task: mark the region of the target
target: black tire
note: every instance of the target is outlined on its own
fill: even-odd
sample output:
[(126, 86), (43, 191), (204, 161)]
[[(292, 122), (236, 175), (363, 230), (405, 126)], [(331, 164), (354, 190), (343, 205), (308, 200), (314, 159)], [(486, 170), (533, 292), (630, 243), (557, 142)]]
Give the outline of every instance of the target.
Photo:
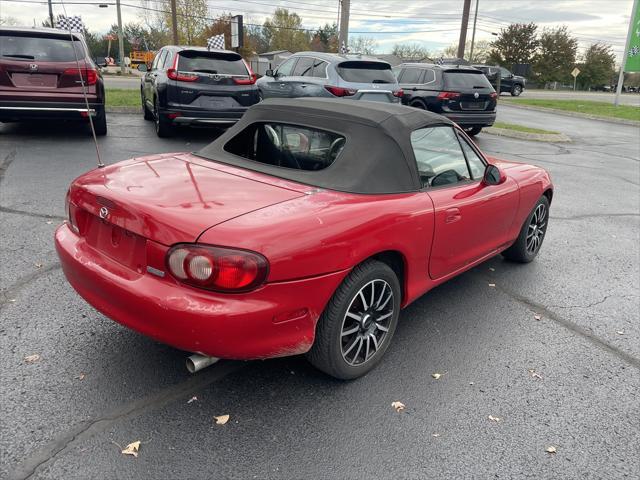
[(154, 116), (153, 112), (150, 111), (146, 105), (146, 102), (143, 94), (141, 90), (141, 101), (143, 113), (144, 120), (148, 120), (149, 121), (154, 120)]
[(418, 100), (411, 103), (410, 106), (416, 108), (423, 110), (427, 110), (425, 103), (419, 100)]
[[(506, 250), (502, 252), (503, 257), (514, 262), (527, 263), (532, 262), (539, 252), (548, 229), (549, 211), (549, 201), (544, 194), (537, 202), (525, 221), (517, 238), (513, 245)], [(536, 241), (533, 237), (537, 237)], [(535, 242), (534, 246), (531, 242)]]
[[(363, 376), (375, 367), (383, 356), (391, 341), (399, 318), (401, 290), (399, 281), (393, 270), (387, 264), (374, 260), (368, 260), (354, 268), (337, 289), (326, 307), (317, 324), (314, 344), (306, 356), (310, 363), (320, 370), (336, 378), (346, 380)], [(361, 310), (360, 319), (354, 320), (348, 314)], [(365, 297), (374, 298), (369, 307), (365, 302)], [(358, 363), (360, 352), (364, 346), (366, 350), (362, 354), (363, 360)], [(347, 359), (357, 350), (351, 362)], [(387, 291), (391, 292), (391, 297), (387, 299)]]
[(511, 91), (511, 95), (516, 97), (520, 95), (521, 94), (523, 90), (522, 86), (518, 84), (514, 84), (512, 87)]
[(173, 136), (173, 128), (171, 124), (159, 114), (159, 109), (157, 97), (154, 102), (154, 114), (155, 128), (157, 136), (161, 138), (167, 138)]
[(481, 132), (483, 127), (479, 126), (474, 126), (476, 127), (473, 127), (465, 129), (465, 133), (470, 136), (472, 137), (477, 135)]
[(96, 136), (103, 136), (107, 134), (107, 127), (105, 107), (101, 106), (96, 108), (96, 115), (92, 119), (95, 132)]

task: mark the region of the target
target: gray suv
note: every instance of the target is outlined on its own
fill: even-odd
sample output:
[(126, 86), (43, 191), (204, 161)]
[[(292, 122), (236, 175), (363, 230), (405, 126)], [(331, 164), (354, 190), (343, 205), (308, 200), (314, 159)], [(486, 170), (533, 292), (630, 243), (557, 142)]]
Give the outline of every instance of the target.
[(281, 63), (275, 71), (267, 70), (266, 75), (256, 82), (262, 99), (271, 98), (319, 97), (333, 98), (342, 97), (350, 99), (376, 101), (391, 103), (400, 103), (403, 94), (389, 63), (373, 58), (357, 55), (344, 55), (316, 52), (298, 52)]

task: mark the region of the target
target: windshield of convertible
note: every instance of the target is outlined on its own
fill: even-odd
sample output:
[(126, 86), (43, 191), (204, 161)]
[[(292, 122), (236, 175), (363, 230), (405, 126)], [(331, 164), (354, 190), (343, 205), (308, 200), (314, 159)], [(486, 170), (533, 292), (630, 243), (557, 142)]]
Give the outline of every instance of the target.
[(224, 151), (261, 163), (285, 168), (309, 171), (315, 171), (325, 169), (333, 163), (343, 149), (346, 141), (345, 137), (332, 132), (311, 128), (280, 123), (274, 123), (259, 122), (250, 125), (224, 145)]

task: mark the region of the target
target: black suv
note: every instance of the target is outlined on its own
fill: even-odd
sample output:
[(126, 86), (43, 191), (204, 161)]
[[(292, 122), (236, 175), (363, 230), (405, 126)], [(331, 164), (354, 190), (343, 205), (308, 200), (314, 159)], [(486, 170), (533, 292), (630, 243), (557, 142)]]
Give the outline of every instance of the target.
[(402, 100), (403, 104), (431, 111), (442, 115), (457, 123), (470, 135), (477, 135), (483, 127), (493, 125), (496, 117), (496, 103), (497, 94), (485, 75), (479, 70), (471, 67), (451, 65), (437, 65), (417, 63), (413, 64), (407, 63), (393, 68), (404, 94)]
[(519, 96), (524, 91), (526, 84), (526, 79), (520, 75), (515, 75), (505, 68), (501, 67), (484, 65), (473, 65), (473, 67), (482, 71), (490, 80), (493, 85), (497, 85), (497, 76), (500, 75), (500, 93), (509, 93), (513, 96)]
[(157, 136), (162, 137), (170, 136), (173, 132), (173, 127), (177, 125), (227, 126), (238, 121), (249, 107), (259, 101), (258, 89), (255, 84), (256, 76), (238, 53), (224, 50), (211, 50), (201, 47), (164, 46), (157, 54), (150, 68), (143, 64), (137, 68), (146, 72), (141, 83), (141, 95), (144, 118), (155, 121)]

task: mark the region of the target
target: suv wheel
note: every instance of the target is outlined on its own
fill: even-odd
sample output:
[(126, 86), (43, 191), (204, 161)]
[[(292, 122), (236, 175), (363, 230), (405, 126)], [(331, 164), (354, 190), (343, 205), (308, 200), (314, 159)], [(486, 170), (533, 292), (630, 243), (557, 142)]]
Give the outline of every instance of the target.
[(366, 374), (381, 360), (392, 339), (399, 318), (401, 291), (399, 281), (393, 270), (387, 264), (374, 260), (368, 260), (354, 268), (337, 289), (318, 322), (314, 344), (307, 354), (308, 360), (317, 368), (334, 377), (341, 379), (353, 379)]
[(167, 120), (162, 118), (159, 112), (159, 107), (157, 97), (154, 102), (154, 112), (155, 128), (157, 136), (161, 138), (164, 138), (172, 136), (173, 132), (172, 126)]
[(105, 109), (104, 105), (96, 108), (96, 114), (92, 120), (94, 129), (96, 136), (103, 136), (107, 134), (107, 126)]
[(422, 101), (418, 100), (410, 104), (410, 106), (416, 108), (420, 109), (425, 110), (427, 109), (425, 104)]
[(151, 120), (155, 119), (153, 114), (148, 108), (146, 104), (145, 98), (141, 90), (141, 101), (144, 119), (145, 120)]
[(465, 133), (470, 136), (472, 137), (475, 136), (480, 133), (483, 127), (479, 126), (474, 126), (476, 127), (473, 127), (465, 129)]
[(521, 94), (523, 90), (521, 85), (517, 84), (514, 84), (511, 90), (511, 95), (516, 97), (520, 95)]

